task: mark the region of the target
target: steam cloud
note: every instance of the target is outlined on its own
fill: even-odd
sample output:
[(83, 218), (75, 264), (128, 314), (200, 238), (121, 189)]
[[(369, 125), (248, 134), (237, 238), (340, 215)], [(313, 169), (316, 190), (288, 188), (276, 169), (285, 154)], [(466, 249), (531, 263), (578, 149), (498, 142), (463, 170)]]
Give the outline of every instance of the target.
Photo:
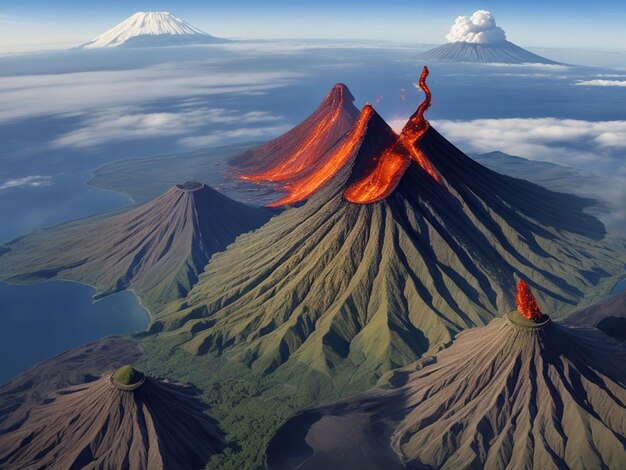
[(483, 10), (477, 10), (471, 17), (463, 16), (457, 17), (449, 32), (446, 36), (447, 42), (462, 42), (480, 44), (487, 44), (505, 42), (506, 36), (504, 30), (496, 25), (495, 17), (489, 11)]

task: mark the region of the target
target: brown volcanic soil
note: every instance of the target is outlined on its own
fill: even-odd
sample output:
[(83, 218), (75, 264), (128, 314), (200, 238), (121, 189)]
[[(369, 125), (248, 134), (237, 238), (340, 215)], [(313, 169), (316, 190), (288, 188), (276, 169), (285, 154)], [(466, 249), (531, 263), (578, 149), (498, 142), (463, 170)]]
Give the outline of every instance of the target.
[(564, 321), (568, 324), (575, 326), (592, 326), (599, 329), (608, 335), (621, 342), (626, 341), (626, 290), (600, 302), (572, 314)]
[[(626, 350), (595, 329), (574, 328), (548, 321), (543, 328), (534, 329), (518, 325), (505, 317), (493, 320), (488, 326), (461, 332), (451, 347), (438, 354), (430, 364), (419, 364), (417, 370), (400, 372), (393, 378), (394, 388), (377, 390), (321, 408), (308, 411), (291, 419), (278, 431), (268, 447), (267, 458), (270, 469), (282, 468), (282, 451), (286, 452), (292, 462), (310, 462), (320, 449), (327, 458), (326, 467), (333, 468), (332, 455), (352, 446), (351, 434), (365, 433), (373, 440), (372, 428), (387, 429), (377, 444), (380, 449), (390, 445), (397, 451), (408, 468), (622, 468), (626, 458)], [(350, 431), (345, 439), (333, 433), (333, 425), (340, 419)], [(285, 440), (284, 429), (290, 430), (291, 441)], [(297, 451), (289, 455), (285, 443)], [(365, 446), (366, 453), (374, 446)]]
[(29, 414), (31, 408), (41, 403), (50, 395), (60, 389), (93, 381), (102, 375), (112, 367), (116, 368), (128, 363), (138, 363), (144, 354), (137, 341), (127, 337), (107, 337), (92, 343), (69, 350), (43, 362), (22, 373), (12, 380), (0, 386), (0, 432), (12, 429), (22, 423)]
[[(278, 165), (286, 164), (285, 168), (302, 171), (311, 171), (323, 164), (330, 149), (339, 143), (354, 124), (359, 114), (359, 110), (353, 104), (354, 98), (347, 87), (341, 83), (334, 86), (316, 110), (302, 122), (291, 130), (272, 141), (243, 153), (230, 159), (229, 163), (243, 174), (256, 174), (264, 172)], [(284, 177), (278, 180), (285, 181)]]
[(60, 390), (45, 403), (33, 408), (28, 418), (15, 430), (0, 435), (0, 468), (49, 468), (182, 469), (204, 468), (210, 457), (223, 448), (222, 435), (214, 421), (203, 412), (205, 407), (195, 398), (193, 387), (166, 382), (147, 377), (135, 390), (123, 390), (115, 386), (110, 373), (92, 382)]
[(161, 196), (146, 204), (116, 215), (78, 221), (54, 227), (22, 237), (8, 244), (10, 251), (0, 256), (0, 269), (2, 279), (11, 282), (29, 282), (53, 278), (75, 280), (96, 286), (101, 296), (129, 288), (134, 289), (148, 307), (153, 307), (183, 296), (196, 281), (211, 256), (233, 242), (237, 236), (263, 225), (274, 213), (266, 209), (250, 207), (232, 200), (205, 185), (197, 183), (186, 183), (172, 188)]

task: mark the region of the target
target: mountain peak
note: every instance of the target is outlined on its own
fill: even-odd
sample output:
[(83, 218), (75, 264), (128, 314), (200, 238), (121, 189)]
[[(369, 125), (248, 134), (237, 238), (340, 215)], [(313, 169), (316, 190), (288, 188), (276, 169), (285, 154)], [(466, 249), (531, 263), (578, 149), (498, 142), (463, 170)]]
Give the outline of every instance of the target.
[(231, 159), (229, 163), (240, 171), (240, 178), (250, 182), (277, 184), (284, 186), (324, 165), (332, 154), (332, 150), (343, 141), (358, 119), (359, 111), (354, 104), (354, 98), (346, 85), (339, 83), (334, 85), (315, 111), (294, 128), (277, 138), (257, 148), (245, 152)]
[[(313, 469), (321, 463), (330, 468), (342, 468), (347, 449), (358, 448), (360, 459), (365, 462), (376, 460), (376, 468), (526, 468), (545, 467), (618, 468), (626, 457), (622, 437), (626, 431), (626, 421), (621, 419), (626, 392), (623, 384), (626, 377), (622, 365), (626, 359), (623, 348), (597, 330), (570, 327), (548, 320), (527, 328), (517, 324), (517, 319), (533, 323), (515, 311), (518, 319), (496, 318), (488, 326), (467, 330), (458, 335), (452, 345), (429, 359), (425, 359), (395, 373), (387, 387), (302, 412), (286, 422), (272, 438), (266, 452), (267, 467), (271, 469), (284, 468), (285, 455), (289, 455), (289, 466), (294, 467), (304, 461)], [(307, 449), (286, 454), (287, 445), (291, 449)], [(336, 432), (343, 427), (350, 432)]]
[[(228, 198), (212, 188), (196, 181), (173, 186), (155, 200), (121, 213), (84, 222), (61, 225), (45, 233), (47, 247), (55, 246), (57, 255), (49, 257), (43, 263), (37, 259), (36, 277), (58, 277), (81, 280), (97, 286), (101, 296), (132, 287), (147, 305), (165, 303), (186, 293), (213, 254), (222, 250), (241, 234), (259, 227), (269, 219), (272, 213), (266, 209), (248, 206)], [(15, 249), (3, 256), (1, 260), (6, 261), (10, 254), (21, 257), (19, 247), (14, 245)], [(29, 252), (34, 253), (38, 242), (31, 238)], [(28, 264), (18, 262), (12, 265), (24, 267)]]
[(177, 45), (183, 44), (215, 42), (220, 40), (197, 28), (168, 12), (137, 12), (82, 47), (86, 49), (128, 46)]
[(131, 383), (117, 382), (117, 372), (111, 375), (105, 375), (91, 382), (68, 387), (58, 391), (31, 409), (27, 417), (8, 432), (0, 433), (0, 462), (3, 468), (133, 468), (204, 468), (212, 455), (219, 453), (224, 447), (222, 432), (215, 421), (205, 413), (207, 406), (198, 396), (198, 390), (191, 386), (166, 380), (161, 380), (139, 374), (139, 381), (130, 376)]

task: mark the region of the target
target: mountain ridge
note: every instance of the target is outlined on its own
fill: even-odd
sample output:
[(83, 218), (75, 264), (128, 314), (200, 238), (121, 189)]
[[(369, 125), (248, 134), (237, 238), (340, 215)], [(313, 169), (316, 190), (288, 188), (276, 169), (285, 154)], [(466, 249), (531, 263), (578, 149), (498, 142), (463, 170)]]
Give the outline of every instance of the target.
[(32, 282), (53, 278), (74, 280), (91, 284), (97, 288), (97, 298), (131, 287), (151, 310), (156, 306), (178, 298), (189, 290), (212, 255), (223, 249), (242, 233), (257, 228), (274, 214), (267, 209), (251, 207), (232, 200), (202, 183), (186, 183), (177, 185), (150, 202), (113, 215), (107, 215), (76, 221), (42, 230), (19, 238), (7, 244), (8, 251), (0, 256), (2, 278), (10, 282)]
[(272, 470), (297, 467), (311, 469), (322, 463), (330, 468), (338, 465), (342, 468), (357, 469), (340, 450), (347, 448), (359, 448), (354, 457), (366, 462), (379, 458), (379, 468), (502, 468), (595, 467), (617, 468), (626, 456), (623, 441), (626, 431), (626, 419), (621, 411), (626, 397), (625, 354), (623, 348), (597, 330), (590, 328), (572, 328), (544, 318), (540, 324), (528, 325), (528, 320), (517, 323), (518, 311), (491, 320), (490, 325), (461, 332), (451, 345), (436, 355), (394, 373), (389, 384), (351, 398), (301, 412), (286, 422), (272, 438), (266, 452), (268, 467)]
[(340, 388), (351, 382), (361, 388), (392, 368), (404, 365), (447, 342), (462, 329), (486, 324), (497, 311), (506, 311), (514, 304), (515, 275), (527, 277), (545, 305), (555, 310), (573, 306), (603, 278), (617, 275), (624, 263), (615, 259), (611, 242), (604, 242), (605, 230), (601, 222), (583, 212), (588, 200), (552, 192), (534, 184), (494, 173), (468, 158), (430, 126), (417, 145), (443, 176), (440, 184), (417, 164), (411, 164), (394, 192), (384, 200), (370, 204), (350, 204), (343, 195), (347, 182), (354, 178), (353, 169), (375, 158), (392, 138), (376, 149), (360, 145), (351, 159), (332, 180), (312, 195), (304, 205), (288, 210), (254, 233), (246, 235), (210, 261), (198, 282), (183, 301), (172, 304), (157, 315), (155, 324), (171, 341), (192, 354), (221, 356), (226, 350), (260, 374), (307, 374), (321, 374)]

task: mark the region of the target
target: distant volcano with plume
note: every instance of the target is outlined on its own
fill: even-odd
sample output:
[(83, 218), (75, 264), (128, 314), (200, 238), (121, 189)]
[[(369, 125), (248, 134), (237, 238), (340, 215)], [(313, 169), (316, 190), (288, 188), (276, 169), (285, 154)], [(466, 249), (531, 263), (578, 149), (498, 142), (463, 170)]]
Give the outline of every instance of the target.
[(135, 469), (204, 468), (211, 456), (224, 449), (223, 436), (215, 421), (205, 414), (206, 406), (199, 401), (193, 387), (147, 377), (129, 366), (125, 366), (114, 373), (107, 374), (97, 380), (57, 391), (43, 403), (33, 407), (25, 419), (8, 430), (0, 430), (0, 468), (131, 468)]
[[(583, 211), (590, 201), (566, 194), (555, 193), (534, 184), (495, 173), (473, 161), (440, 135), (423, 117), (431, 99), (423, 75), (419, 82), (428, 95), (399, 135), (395, 134), (370, 105), (364, 107), (350, 130), (331, 149), (321, 163), (317, 162), (304, 174), (289, 175), (283, 187), (285, 196), (273, 205), (304, 203), (277, 216), (257, 231), (243, 235), (223, 252), (214, 256), (186, 298), (157, 313), (155, 329), (166, 329), (169, 340), (194, 354), (235, 357), (260, 374), (278, 373), (304, 380), (309, 376), (319, 390), (330, 382), (341, 390), (365, 388), (388, 370), (411, 363), (427, 351), (434, 351), (463, 329), (488, 323), (496, 312), (510, 310), (515, 302), (515, 275), (524, 277), (550, 310), (565, 312), (596, 287), (601, 279), (623, 272), (624, 260), (616, 259), (615, 242), (606, 239), (603, 224)], [(299, 158), (309, 159), (299, 146), (309, 140), (276, 140), (294, 149), (272, 161), (272, 168), (298, 164)]]
[(80, 47), (84, 49), (90, 49), (120, 47), (140, 47), (218, 43), (226, 40), (214, 37), (167, 12), (137, 12), (106, 32)]
[(261, 226), (274, 214), (268, 209), (248, 206), (230, 199), (202, 183), (188, 182), (173, 187), (161, 196), (146, 204), (112, 216), (107, 215), (60, 225), (24, 236), (8, 244), (9, 251), (0, 256), (0, 271), (3, 279), (12, 282), (31, 282), (52, 278), (74, 280), (94, 285), (98, 290), (99, 297), (130, 288), (134, 289), (144, 302), (151, 307), (163, 304), (186, 294), (198, 277), (213, 254), (224, 249), (241, 234)]
[[(626, 436), (626, 351), (599, 331), (591, 328), (575, 328), (556, 323), (543, 314), (532, 321), (516, 310), (494, 320), (488, 326), (459, 333), (452, 346), (433, 357), (397, 373), (391, 379), (391, 388), (379, 389), (322, 407), (302, 412), (285, 423), (271, 441), (267, 451), (267, 461), (269, 469), (298, 468), (306, 469), (321, 468), (423, 468), (458, 469), (483, 468), (620, 468), (626, 458), (624, 443)], [(376, 460), (378, 467), (367, 464)]]
[(458, 16), (446, 37), (448, 43), (420, 54), (419, 59), (427, 61), (465, 62), (488, 63), (521, 64), (527, 63), (550, 64), (558, 64), (559, 63), (540, 56), (518, 46), (507, 40), (504, 30), (496, 25), (495, 18), (488, 10), (478, 10), (471, 17), (463, 16)]

